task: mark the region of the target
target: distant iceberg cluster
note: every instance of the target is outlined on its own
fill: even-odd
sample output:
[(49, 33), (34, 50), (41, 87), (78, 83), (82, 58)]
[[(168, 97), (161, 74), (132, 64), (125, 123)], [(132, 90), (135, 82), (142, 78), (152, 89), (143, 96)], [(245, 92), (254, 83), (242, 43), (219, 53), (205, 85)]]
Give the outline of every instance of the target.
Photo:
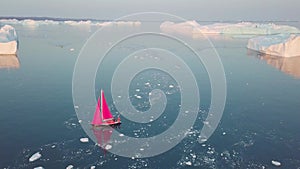
[(236, 37), (251, 38), (248, 42), (247, 48), (263, 53), (276, 56), (287, 57), (300, 56), (300, 31), (298, 28), (286, 25), (278, 25), (271, 23), (253, 23), (249, 22), (231, 23), (218, 23), (207, 25), (201, 25), (195, 21), (188, 21), (180, 23), (176, 23), (167, 21), (161, 24), (160, 27), (161, 31), (165, 33), (182, 35), (190, 37), (195, 39), (207, 37), (224, 35), (236, 38)]
[(17, 53), (18, 41), (17, 32), (16, 34), (15, 28), (9, 25), (4, 25), (0, 30), (0, 54), (3, 55), (11, 54), (13, 55)]
[(5, 24), (10, 24), (12, 25), (17, 24), (32, 27), (36, 27), (42, 25), (62, 25), (64, 24), (72, 26), (101, 26), (99, 27), (112, 25), (121, 26), (140, 26), (141, 24), (141, 22), (137, 21), (113, 21), (105, 22), (86, 20), (69, 20), (63, 21), (47, 20), (49, 19), (43, 20), (38, 20), (26, 19), (22, 20), (12, 19), (0, 19), (0, 23)]
[(247, 48), (266, 54), (271, 55), (285, 57), (289, 57), (300, 56), (300, 35), (290, 34), (279, 34), (277, 35), (260, 36), (253, 38), (249, 39), (248, 42)]
[(218, 23), (207, 25), (201, 25), (195, 21), (188, 21), (180, 23), (176, 23), (167, 21), (161, 24), (160, 27), (161, 31), (167, 33), (174, 33), (189, 36), (193, 38), (199, 38), (204, 36), (202, 35), (222, 35), (220, 34), (227, 35), (247, 35), (251, 36), (262, 35), (267, 35), (283, 33), (300, 33), (300, 30), (295, 27), (284, 25), (278, 25), (271, 23), (266, 24), (262, 23), (243, 22), (237, 23)]

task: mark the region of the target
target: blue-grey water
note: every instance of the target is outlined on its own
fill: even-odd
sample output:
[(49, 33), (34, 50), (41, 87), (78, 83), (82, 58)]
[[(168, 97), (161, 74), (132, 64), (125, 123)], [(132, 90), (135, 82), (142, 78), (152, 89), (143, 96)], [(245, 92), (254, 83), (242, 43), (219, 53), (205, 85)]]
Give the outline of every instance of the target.
[[(201, 62), (188, 54), (181, 53), (182, 58), (190, 67), (195, 74), (201, 95), (200, 110), (192, 131), (188, 133), (185, 139), (171, 150), (157, 156), (146, 158), (125, 158), (104, 151), (93, 142), (81, 143), (79, 139), (87, 136), (78, 121), (72, 100), (72, 79), (75, 63), (81, 48), (87, 39), (97, 29), (86, 27), (74, 27), (66, 25), (43, 25), (36, 27), (31, 27), (20, 25), (15, 25), (19, 38), (19, 68), (0, 68), (0, 168), (33, 168), (39, 166), (46, 168), (64, 168), (71, 164), (76, 168), (89, 168), (94, 165), (98, 168), (246, 168), (276, 168), (270, 161), (275, 160), (282, 162), (281, 168), (300, 168), (300, 122), (300, 73), (299, 68), (300, 58), (282, 59), (262, 55), (246, 49), (247, 39), (211, 39), (218, 52), (224, 67), (227, 83), (227, 96), (225, 108), (221, 121), (211, 138), (206, 142), (200, 144), (197, 140), (210, 104), (211, 90), (208, 76)], [(123, 122), (117, 131), (133, 137), (145, 137), (155, 135), (164, 131), (174, 122), (180, 108), (180, 91), (175, 80), (168, 73), (155, 69), (150, 69), (139, 73), (133, 80), (129, 88), (130, 99), (134, 107), (141, 111), (149, 110), (148, 93), (154, 89), (160, 89), (166, 93), (168, 101), (165, 111), (161, 117), (155, 121), (144, 124), (134, 123), (121, 116)], [(99, 68), (95, 83), (95, 94), (99, 93), (100, 88), (104, 89), (108, 103), (113, 113), (117, 112), (111, 97), (110, 88), (111, 76), (115, 67), (121, 60), (119, 56), (124, 48), (139, 49), (139, 44), (137, 39), (135, 46), (122, 46), (107, 59), (103, 61), (103, 67)], [(39, 152), (43, 155), (39, 160), (32, 162), (27, 161), (34, 152)], [(177, 51), (181, 49), (174, 47), (168, 50)], [(194, 42), (201, 43), (201, 39)]]

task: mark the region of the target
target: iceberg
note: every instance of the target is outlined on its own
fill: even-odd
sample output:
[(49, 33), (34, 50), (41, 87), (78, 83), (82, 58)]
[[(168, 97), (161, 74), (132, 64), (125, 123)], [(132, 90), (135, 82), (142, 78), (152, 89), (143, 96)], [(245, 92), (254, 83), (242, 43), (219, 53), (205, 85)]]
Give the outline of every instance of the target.
[(68, 21), (64, 21), (65, 24), (72, 26), (90, 26), (92, 22), (90, 20), (84, 21), (74, 21), (70, 20)]
[(171, 22), (167, 21), (161, 24), (160, 27), (161, 31), (165, 33), (174, 33), (188, 36), (194, 38), (201, 38), (204, 34), (209, 36), (214, 35), (226, 35), (233, 36), (242, 35), (246, 35), (251, 37), (259, 35), (267, 35), (283, 33), (300, 33), (300, 30), (295, 27), (290, 26), (286, 25), (278, 25), (271, 23), (254, 23), (250, 22), (230, 23), (216, 23), (208, 25), (201, 25), (195, 21), (189, 21), (178, 23)]
[(21, 20), (21, 24), (30, 28), (36, 28), (38, 25), (39, 27), (39, 25), (38, 21), (37, 21), (30, 19), (26, 19), (22, 21)]
[(299, 49), (300, 43), (300, 35), (290, 34), (279, 34), (277, 35), (259, 36), (248, 40), (247, 48), (262, 53), (270, 55), (285, 57), (291, 57), (300, 56), (300, 47)]
[(0, 54), (11, 54), (13, 55), (17, 53), (18, 44), (18, 40), (16, 31), (15, 31), (14, 27), (13, 27), (9, 25), (4, 25), (0, 30)]

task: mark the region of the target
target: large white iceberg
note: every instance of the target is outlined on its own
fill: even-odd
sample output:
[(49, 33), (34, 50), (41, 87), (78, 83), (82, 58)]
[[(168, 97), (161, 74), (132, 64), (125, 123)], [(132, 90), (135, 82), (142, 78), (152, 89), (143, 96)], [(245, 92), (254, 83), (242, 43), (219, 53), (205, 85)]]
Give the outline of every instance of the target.
[(193, 38), (203, 37), (203, 35), (228, 35), (232, 36), (241, 35), (253, 36), (262, 35), (267, 35), (283, 33), (300, 33), (300, 30), (295, 27), (290, 26), (286, 25), (277, 25), (270, 23), (267, 24), (261, 23), (242, 22), (238, 23), (218, 23), (207, 25), (201, 25), (195, 21), (189, 21), (177, 23), (166, 21), (161, 24), (160, 27), (161, 31), (165, 33), (174, 33), (183, 35), (187, 35)]
[(285, 57), (289, 57), (300, 56), (300, 35), (290, 34), (277, 34), (279, 35), (275, 35), (261, 36), (249, 39), (248, 42), (247, 48), (266, 54), (277, 56)]
[(4, 25), (0, 30), (0, 54), (16, 54), (17, 50), (18, 43), (17, 36), (15, 29), (12, 26), (8, 25)]

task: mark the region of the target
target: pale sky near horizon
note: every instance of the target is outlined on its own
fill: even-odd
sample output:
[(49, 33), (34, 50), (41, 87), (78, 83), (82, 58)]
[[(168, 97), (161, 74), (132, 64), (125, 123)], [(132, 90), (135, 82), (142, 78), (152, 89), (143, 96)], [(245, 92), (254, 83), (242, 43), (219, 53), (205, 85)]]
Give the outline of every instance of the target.
[(164, 12), (180, 16), (190, 20), (254, 20), (258, 21), (265, 20), (279, 20), (283, 21), (287, 20), (300, 21), (300, 0), (218, 0), (150, 0), (146, 1), (142, 0), (112, 0), (108, 1), (98, 0), (23, 0), (1, 0), (0, 12), (0, 16), (40, 16), (51, 17), (74, 18), (112, 19), (115, 19), (125, 15), (138, 12)]

